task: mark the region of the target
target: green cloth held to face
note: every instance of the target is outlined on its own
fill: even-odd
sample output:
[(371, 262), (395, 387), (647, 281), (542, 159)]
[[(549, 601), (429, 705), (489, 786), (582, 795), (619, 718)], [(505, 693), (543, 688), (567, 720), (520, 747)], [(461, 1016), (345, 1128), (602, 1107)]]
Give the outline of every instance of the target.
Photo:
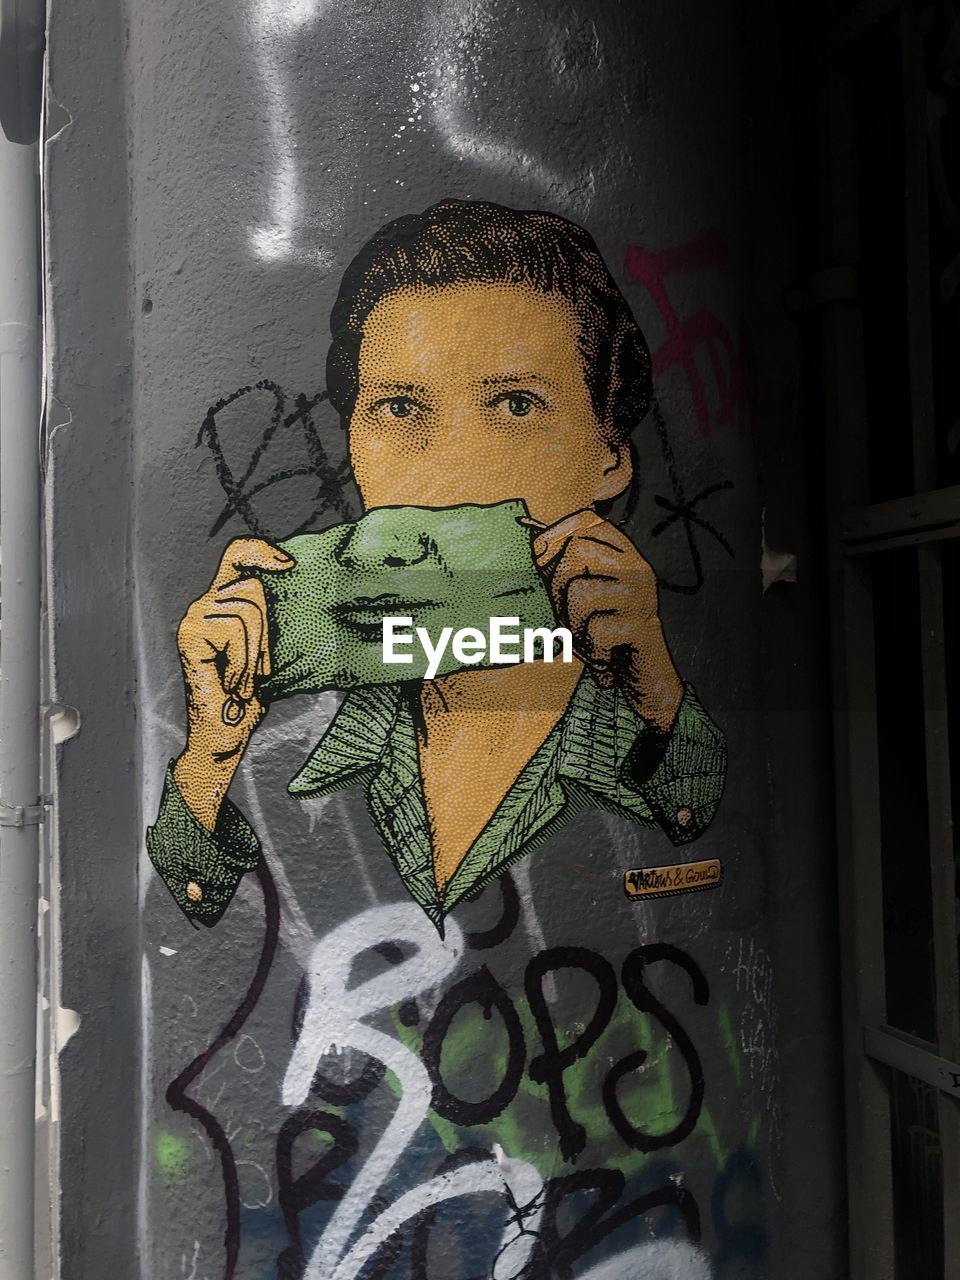
[[(294, 537), (279, 545), (297, 562), (290, 570), (260, 575), (266, 595), (272, 672), (258, 690), (265, 702), (295, 693), (392, 683), (425, 678), (428, 660), (419, 641), (396, 650), (412, 656), (412, 663), (396, 665), (383, 662), (383, 617), (411, 617), (411, 628), (424, 627), (435, 646), (443, 628), (476, 628), (488, 637), (491, 616), (519, 618), (519, 628), (556, 628), (553, 607), (533, 560), (530, 529), (517, 523), (528, 511), (519, 499), (490, 506), (466, 505), (451, 508), (389, 507), (373, 509), (356, 522)], [(437, 673), (443, 675), (465, 667), (448, 644)], [(488, 654), (473, 666), (492, 666)]]

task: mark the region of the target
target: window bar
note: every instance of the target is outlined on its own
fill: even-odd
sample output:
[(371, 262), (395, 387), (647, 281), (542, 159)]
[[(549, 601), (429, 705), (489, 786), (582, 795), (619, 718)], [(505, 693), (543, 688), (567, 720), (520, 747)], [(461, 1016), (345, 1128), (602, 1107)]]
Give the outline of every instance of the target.
[[(869, 580), (863, 566), (845, 557), (841, 533), (846, 511), (867, 501), (867, 434), (861, 312), (857, 306), (843, 300), (826, 303), (822, 310), (821, 348), (828, 503), (831, 525), (830, 568), (837, 786), (838, 877), (841, 935), (851, 1280), (894, 1280), (893, 1215), (876, 1207), (892, 1205), (891, 1114), (885, 1069), (869, 1059), (863, 1049), (863, 1027), (885, 1023), (885, 994), (877, 736), (872, 603)], [(855, 265), (859, 259), (858, 206), (855, 157), (857, 122), (852, 80), (841, 64), (832, 66), (824, 78), (821, 133), (824, 145), (824, 177), (832, 197), (822, 230), (823, 256), (830, 264)]]
[[(955, 1062), (960, 1060), (960, 974), (957, 951), (957, 923), (945, 649), (940, 545), (929, 543), (918, 547), (921, 642), (929, 829), (937, 1027), (939, 1055)], [(900, 16), (906, 144), (905, 172), (908, 323), (915, 490), (930, 490), (936, 486), (936, 449), (931, 322), (926, 90), (921, 16), (912, 4), (902, 6)], [(960, 1218), (955, 1209), (960, 1200), (960, 1102), (941, 1091), (937, 1094), (943, 1180), (944, 1276), (960, 1276)]]
[(892, 1206), (891, 1108), (887, 1076), (863, 1051), (863, 1028), (882, 1025), (886, 1018), (883, 893), (873, 610), (870, 578), (865, 563), (846, 560), (833, 568), (840, 578), (842, 595), (840, 630), (842, 676), (835, 681), (838, 776), (838, 850), (843, 968), (844, 1031), (847, 1085), (848, 1176), (851, 1239), (850, 1280), (894, 1280), (893, 1213), (878, 1210), (878, 1206)]

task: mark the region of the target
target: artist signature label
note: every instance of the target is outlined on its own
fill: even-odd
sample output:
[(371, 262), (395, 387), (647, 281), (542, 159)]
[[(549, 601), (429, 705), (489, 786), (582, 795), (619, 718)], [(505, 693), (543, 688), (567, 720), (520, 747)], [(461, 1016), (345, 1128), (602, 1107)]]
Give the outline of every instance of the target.
[(627, 897), (634, 899), (647, 899), (671, 896), (720, 887), (724, 874), (722, 864), (717, 858), (695, 862), (648, 868), (627, 870), (624, 877), (624, 887)]

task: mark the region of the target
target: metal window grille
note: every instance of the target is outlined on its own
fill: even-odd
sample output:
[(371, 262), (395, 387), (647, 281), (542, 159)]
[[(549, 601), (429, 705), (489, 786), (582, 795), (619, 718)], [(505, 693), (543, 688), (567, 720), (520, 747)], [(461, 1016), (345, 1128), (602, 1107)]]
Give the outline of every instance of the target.
[(829, 168), (819, 238), (829, 268), (821, 274), (818, 358), (824, 395), (832, 596), (839, 862), (852, 1280), (957, 1280), (960, 1276), (960, 980), (954, 811), (960, 803), (960, 7), (952, 0), (927, 5), (874, 0), (857, 5), (833, 3), (830, 48), (824, 69), (819, 132)]

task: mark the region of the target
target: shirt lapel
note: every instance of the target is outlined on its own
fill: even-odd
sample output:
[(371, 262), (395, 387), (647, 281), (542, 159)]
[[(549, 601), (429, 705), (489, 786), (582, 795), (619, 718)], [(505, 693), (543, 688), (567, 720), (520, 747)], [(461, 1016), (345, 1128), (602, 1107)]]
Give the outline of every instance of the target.
[(443, 913), (437, 894), (429, 829), (420, 774), (418, 750), (409, 691), (401, 685), (367, 686), (348, 695), (327, 732), (287, 789), (294, 795), (324, 796), (358, 782), (364, 787), (369, 815), (386, 850), (409, 892), (439, 928)]
[(375, 768), (389, 740), (396, 717), (400, 692), (399, 685), (365, 687), (348, 694), (323, 737), (287, 788), (292, 795), (328, 795), (358, 781), (364, 782)]
[(392, 861), (409, 892), (442, 931), (442, 917), (460, 901), (477, 892), (551, 834), (566, 819), (589, 802), (590, 791), (616, 804), (619, 792), (619, 764), (637, 730), (623, 722), (617, 694), (602, 690), (585, 675), (576, 687), (567, 711), (527, 763), (450, 879), (442, 898), (437, 895), (430, 832), (419, 765), (419, 753), (410, 691), (401, 685), (372, 686), (349, 693), (325, 736), (288, 787), (293, 795), (325, 795), (358, 782), (364, 787), (369, 814)]
[(443, 900), (444, 911), (448, 911), (462, 899), (478, 892), (515, 862), (552, 833), (560, 816), (570, 809), (570, 799), (560, 784), (558, 775), (563, 724), (562, 718), (527, 763), (457, 868), (447, 885)]
[(407, 889), (439, 928), (444, 910), (438, 899), (430, 834), (419, 764), (419, 753), (410, 695), (400, 690), (393, 726), (366, 789), (368, 811), (393, 862)]

